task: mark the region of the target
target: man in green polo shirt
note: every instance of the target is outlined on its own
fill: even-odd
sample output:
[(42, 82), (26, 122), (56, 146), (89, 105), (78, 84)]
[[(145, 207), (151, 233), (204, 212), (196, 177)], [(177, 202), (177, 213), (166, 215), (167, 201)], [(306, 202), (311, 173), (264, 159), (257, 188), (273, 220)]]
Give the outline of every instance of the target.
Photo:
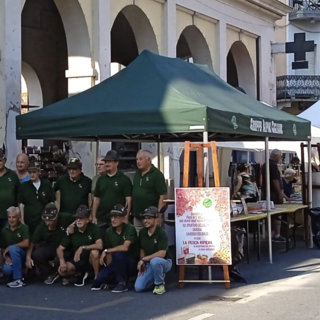
[(118, 170), (119, 161), (116, 151), (110, 150), (104, 159), (106, 166), (106, 173), (98, 179), (95, 190), (92, 210), (93, 222), (97, 224), (100, 228), (102, 237), (104, 238), (105, 232), (110, 223), (110, 212), (116, 204), (121, 204), (126, 206), (128, 215), (130, 214), (131, 208), (131, 202), (132, 184), (130, 178), (122, 172)]
[[(100, 265), (99, 261), (100, 255), (99, 251), (103, 249), (103, 244), (98, 227), (94, 224), (90, 222), (90, 211), (87, 207), (82, 205), (78, 209), (74, 215), (76, 226), (74, 233), (68, 236), (65, 236), (57, 250), (57, 255), (60, 262), (60, 266), (58, 270), (59, 274), (63, 277), (67, 277), (75, 274), (77, 278), (75, 286), (83, 286), (88, 275), (88, 270), (91, 264), (93, 268), (96, 278), (99, 271)], [(64, 252), (66, 248), (71, 248), (75, 255), (65, 261)]]
[(8, 224), (10, 224), (1, 231), (1, 237), (0, 241), (3, 251), (2, 255), (5, 263), (3, 267), (3, 272), (5, 277), (12, 278), (13, 281), (8, 283), (8, 287), (13, 288), (19, 288), (25, 285), (23, 281), (22, 272), (25, 264), (26, 258), (26, 250), (29, 245), (29, 230), (27, 225), (21, 223), (21, 215), (19, 207), (11, 207), (7, 210)]
[(138, 169), (135, 174), (133, 181), (132, 202), (133, 210), (132, 208), (132, 213), (134, 217), (134, 225), (138, 233), (144, 227), (142, 214), (147, 207), (152, 206), (157, 207), (159, 211), (167, 204), (163, 201), (167, 199), (167, 188), (164, 176), (163, 176), (162, 172), (152, 165), (151, 158), (151, 152), (144, 150), (140, 150), (137, 154), (137, 165)]
[(106, 265), (108, 262), (107, 255), (111, 258), (111, 262), (100, 271), (90, 290), (100, 290), (103, 283), (104, 284), (117, 283), (117, 286), (111, 291), (115, 293), (120, 293), (128, 290), (126, 283), (128, 278), (129, 277), (137, 274), (137, 263), (139, 259), (139, 245), (136, 231), (134, 226), (125, 222), (125, 218), (127, 214), (125, 207), (119, 204), (114, 207), (114, 208), (110, 213), (112, 226), (106, 231), (105, 245), (105, 249), (101, 255), (100, 260), (100, 265)]
[(6, 167), (6, 162), (7, 160), (4, 151), (0, 148), (0, 232), (8, 223), (7, 213), (7, 209), (12, 206), (17, 206), (18, 202), (17, 201), (17, 197), (20, 184), (17, 174), (11, 170)]
[[(74, 217), (67, 213), (58, 212), (56, 205), (53, 203), (49, 203), (44, 208), (42, 216), (42, 222), (37, 227), (31, 239), (30, 245), (27, 251), (26, 265), (30, 270), (35, 265), (40, 273), (41, 278), (45, 278), (44, 284), (53, 284), (59, 277), (59, 273), (57, 272), (59, 263), (56, 258), (56, 251), (66, 233), (68, 226), (74, 221)], [(55, 261), (54, 266), (49, 262)]]
[(68, 174), (59, 177), (57, 181), (54, 186), (54, 189), (56, 193), (56, 198), (59, 205), (59, 211), (74, 214), (79, 207), (79, 206), (84, 205), (88, 207), (91, 205), (91, 187), (92, 183), (91, 179), (85, 176), (82, 172), (82, 164), (79, 158), (72, 158), (67, 166)]
[(35, 162), (29, 164), (28, 172), (30, 176), (30, 180), (25, 182), (21, 184), (18, 196), (18, 203), (20, 204), (20, 208), (22, 216), (22, 221), (28, 225), (31, 236), (37, 227), (41, 222), (41, 217), (44, 209), (47, 204), (56, 201), (55, 195), (53, 189), (49, 180), (44, 179), (40, 179), (40, 164)]
[(172, 266), (172, 262), (170, 254), (168, 250), (168, 238), (166, 232), (158, 224), (158, 219), (160, 215), (159, 210), (155, 207), (151, 206), (145, 210), (144, 219), (145, 228), (141, 229), (139, 234), (140, 254), (140, 260), (137, 265), (138, 273), (138, 277), (135, 283), (135, 291), (140, 292), (146, 290), (154, 284), (153, 294), (161, 294), (165, 293), (165, 283), (164, 281), (165, 273), (169, 272)]

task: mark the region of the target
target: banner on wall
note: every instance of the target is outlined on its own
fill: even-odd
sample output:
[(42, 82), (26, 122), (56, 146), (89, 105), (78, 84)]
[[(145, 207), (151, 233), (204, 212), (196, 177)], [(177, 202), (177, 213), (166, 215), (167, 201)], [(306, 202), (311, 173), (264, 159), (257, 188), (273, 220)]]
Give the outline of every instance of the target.
[(231, 246), (230, 223), (230, 203), (229, 188), (176, 188), (175, 192), (176, 206), (175, 210), (176, 242), (176, 256), (178, 265), (231, 265)]

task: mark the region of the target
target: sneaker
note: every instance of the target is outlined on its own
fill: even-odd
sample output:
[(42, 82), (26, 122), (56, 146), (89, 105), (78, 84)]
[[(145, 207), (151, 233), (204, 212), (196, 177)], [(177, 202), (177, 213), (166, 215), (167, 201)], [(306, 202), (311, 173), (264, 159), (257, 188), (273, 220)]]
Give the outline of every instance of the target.
[(274, 242), (282, 242), (280, 243), (286, 242), (286, 238), (285, 238), (280, 235), (279, 237), (273, 237), (272, 240)]
[(19, 280), (15, 280), (7, 284), (8, 287), (13, 288), (19, 288), (25, 286), (25, 283), (21, 280), (23, 279), (17, 279)]
[(85, 273), (83, 273), (78, 276), (77, 275), (76, 283), (74, 285), (78, 287), (84, 286), (85, 282), (86, 278), (87, 280), (88, 274), (86, 271)]
[(70, 282), (69, 278), (64, 277), (63, 279), (62, 277), (62, 284), (65, 286), (70, 284)]
[(96, 280), (94, 280), (94, 281), (91, 288), (92, 291), (97, 291), (101, 290), (102, 286), (101, 283)]
[(119, 283), (111, 292), (116, 293), (120, 293), (128, 291), (128, 289), (126, 285), (122, 284)]
[(160, 295), (165, 293), (166, 292), (165, 287), (162, 283), (161, 285), (156, 285), (153, 291), (154, 294)]
[(53, 274), (48, 276), (46, 280), (45, 279), (44, 283), (50, 285), (54, 283), (60, 276), (58, 272), (57, 272)]

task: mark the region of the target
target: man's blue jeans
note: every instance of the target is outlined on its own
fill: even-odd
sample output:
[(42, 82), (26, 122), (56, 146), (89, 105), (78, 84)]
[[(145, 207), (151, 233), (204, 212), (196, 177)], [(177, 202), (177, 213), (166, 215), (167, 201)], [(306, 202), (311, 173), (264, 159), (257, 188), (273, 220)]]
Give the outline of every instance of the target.
[(17, 280), (22, 279), (22, 269), (24, 268), (26, 260), (26, 251), (14, 245), (10, 246), (9, 245), (9, 250), (8, 252), (12, 262), (12, 265), (4, 264), (3, 268), (3, 272), (5, 276), (9, 278), (13, 277), (13, 280)]
[(169, 272), (172, 266), (172, 259), (154, 258), (150, 261), (151, 262), (146, 264), (146, 271), (143, 275), (139, 276), (138, 277), (135, 283), (135, 290), (138, 292), (144, 291), (153, 285), (158, 285), (165, 284), (164, 280), (165, 274), (165, 273)]
[(112, 261), (109, 265), (105, 267), (98, 273), (96, 281), (102, 284), (107, 283), (114, 283), (115, 281), (118, 283), (126, 281), (128, 276), (134, 276), (137, 272), (137, 266), (138, 260), (130, 256), (124, 252), (116, 252), (112, 254)]

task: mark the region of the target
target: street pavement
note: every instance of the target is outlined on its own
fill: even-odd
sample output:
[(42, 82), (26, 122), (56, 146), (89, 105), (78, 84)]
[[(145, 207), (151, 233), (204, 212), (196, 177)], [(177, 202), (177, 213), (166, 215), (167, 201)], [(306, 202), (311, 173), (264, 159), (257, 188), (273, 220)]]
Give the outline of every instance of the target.
[[(167, 277), (167, 293), (161, 296), (155, 296), (151, 292), (137, 293), (132, 290), (122, 294), (114, 294), (108, 291), (102, 291), (94, 292), (90, 291), (91, 285), (89, 281), (86, 286), (79, 288), (71, 286), (64, 287), (58, 282), (50, 286), (37, 282), (29, 283), (26, 287), (18, 289), (9, 289), (4, 285), (0, 285), (0, 320), (15, 320), (33, 319), (42, 320), (83, 320), (92, 319), (97, 320), (111, 318), (115, 320), (147, 319), (166, 320), (173, 319), (182, 320), (225, 319), (246, 320), (257, 319), (261, 320), (270, 319), (274, 320), (297, 319), (301, 320), (320, 319), (320, 306), (319, 302), (320, 292), (320, 277), (319, 250), (305, 248), (303, 243), (298, 243), (297, 248), (291, 250), (287, 253), (277, 251), (274, 255), (274, 263), (269, 265), (266, 249), (260, 262), (252, 260), (249, 264), (242, 264), (239, 272), (247, 279), (248, 284), (233, 284), (230, 290), (225, 290), (222, 284), (188, 283), (183, 290), (177, 288), (177, 275), (173, 270)], [(213, 279), (221, 279), (222, 273), (219, 268), (213, 268)], [(187, 278), (195, 278), (197, 274), (196, 269), (187, 269)], [(275, 249), (284, 246), (278, 244)]]

